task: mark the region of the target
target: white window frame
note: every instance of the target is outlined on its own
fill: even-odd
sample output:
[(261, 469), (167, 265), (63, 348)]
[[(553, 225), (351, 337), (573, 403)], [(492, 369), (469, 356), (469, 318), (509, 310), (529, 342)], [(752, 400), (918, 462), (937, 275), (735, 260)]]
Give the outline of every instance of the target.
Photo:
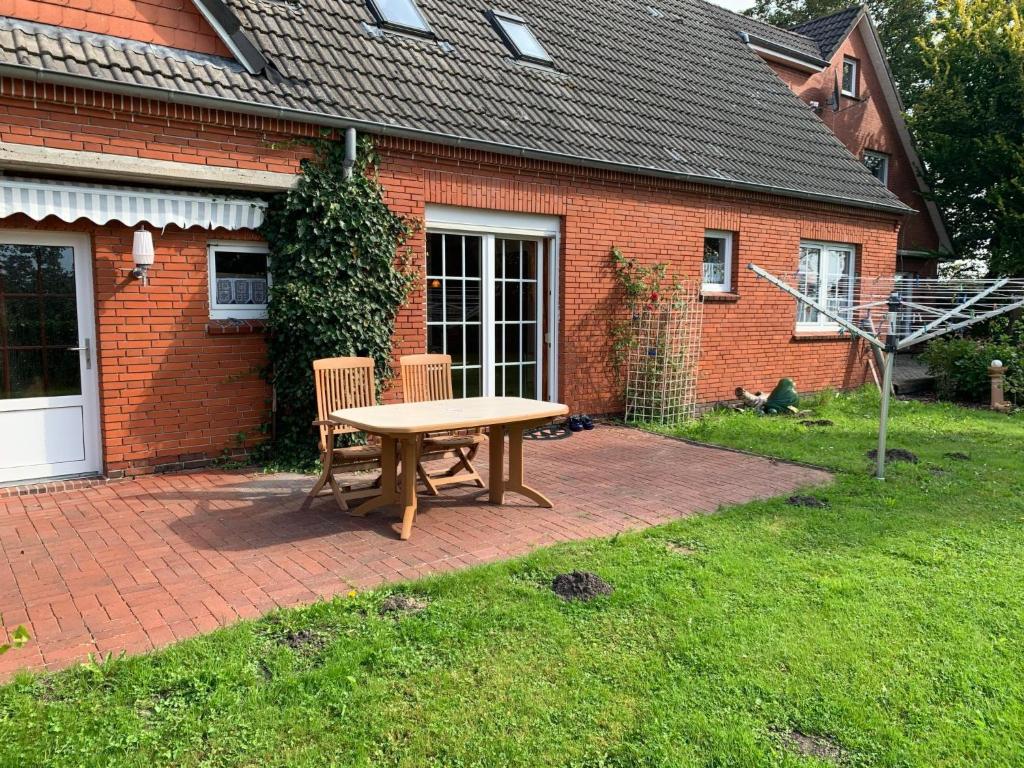
[[(827, 279), (822, 279), (821, 264), (821, 259), (826, 249), (837, 250), (841, 249), (849, 252), (849, 264), (848, 277), (853, 278), (856, 274), (857, 247), (852, 244), (823, 241), (801, 240), (800, 248), (819, 248), (818, 281), (818, 287), (817, 294), (809, 296), (823, 306), (828, 304)], [(818, 314), (819, 319), (811, 322), (799, 321), (799, 311), (804, 305), (799, 301), (797, 305), (798, 317), (796, 325), (797, 332), (824, 332), (839, 331), (841, 327), (836, 323), (827, 319), (822, 319), (822, 314)], [(853, 302), (855, 282), (852, 278), (849, 282), (847, 301), (850, 306)], [(798, 255), (798, 276), (799, 272), (800, 255)]]
[(702, 291), (712, 293), (728, 293), (732, 288), (731, 280), (732, 276), (734, 253), (734, 232), (722, 230), (705, 230), (704, 239), (717, 238), (725, 241), (724, 283), (703, 283), (703, 239), (702, 242)]
[(859, 60), (849, 56), (843, 58), (843, 70), (845, 70), (845, 65), (849, 63), (852, 67), (852, 79), (853, 89), (848, 91), (845, 87), (845, 72), (841, 70), (840, 85), (842, 95), (854, 98), (859, 97)]
[(883, 170), (882, 178), (880, 180), (884, 185), (888, 186), (889, 179), (890, 157), (888, 154), (872, 150), (864, 150), (863, 155), (863, 159), (865, 160), (870, 157), (873, 158), (877, 158), (883, 161), (881, 166)]
[(269, 251), (266, 244), (250, 241), (213, 241), (208, 243), (207, 252), (208, 295), (211, 320), (229, 320), (265, 319), (267, 315), (267, 304), (240, 305), (230, 304), (218, 304), (216, 300), (217, 293), (216, 282), (215, 255), (217, 251), (229, 251), (267, 255), (267, 284), (269, 289), (271, 282)]
[(537, 239), (541, 248), (547, 244), (545, 268), (538, 272), (538, 296), (543, 303), (539, 308), (537, 332), (538, 346), (538, 382), (543, 382), (543, 372), (548, 374), (548, 387), (540, 393), (550, 401), (559, 401), (558, 351), (559, 305), (558, 290), (560, 239), (560, 218), (536, 214), (524, 214), (432, 204), (427, 204), (425, 215), (427, 233), (474, 235), (483, 236), (481, 275), (483, 353), (481, 379), (483, 395), (492, 395), (495, 390), (493, 356), (495, 347), (495, 309), (493, 305), (493, 279), (494, 243), (496, 239)]

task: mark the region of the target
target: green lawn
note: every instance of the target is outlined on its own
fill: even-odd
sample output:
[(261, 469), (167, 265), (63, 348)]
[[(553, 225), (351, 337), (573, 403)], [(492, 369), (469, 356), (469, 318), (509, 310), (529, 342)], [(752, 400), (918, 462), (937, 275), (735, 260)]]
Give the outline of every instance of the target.
[[(18, 680), (0, 691), (0, 765), (57, 766), (510, 766), (803, 766), (832, 764), (796, 754), (782, 735), (792, 730), (828, 737), (843, 750), (842, 764), (896, 766), (1022, 765), (1024, 757), (1024, 418), (918, 403), (896, 403), (890, 445), (918, 452), (921, 463), (893, 465), (884, 484), (870, 476), (877, 404), (871, 392), (838, 398), (815, 409), (832, 427), (808, 428), (791, 419), (717, 413), (681, 431), (687, 437), (828, 466), (838, 471), (835, 485), (815, 492), (830, 504), (824, 509), (789, 507), (784, 499), (747, 505), (631, 535), (560, 546), (514, 561), (402, 586), (430, 603), (422, 613), (397, 619), (377, 615), (385, 590), (239, 624), (151, 655)], [(615, 594), (583, 604), (562, 602), (547, 589), (553, 575), (576, 568), (595, 571), (615, 587)], [(966, 453), (970, 461), (947, 459), (948, 452)]]

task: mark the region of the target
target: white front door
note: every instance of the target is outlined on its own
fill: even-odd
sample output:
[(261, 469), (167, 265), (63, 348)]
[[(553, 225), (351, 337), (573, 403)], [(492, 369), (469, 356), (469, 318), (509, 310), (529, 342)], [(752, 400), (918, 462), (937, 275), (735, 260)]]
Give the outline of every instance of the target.
[(99, 472), (101, 468), (97, 369), (90, 239), (84, 234), (0, 230), (0, 482), (14, 482)]

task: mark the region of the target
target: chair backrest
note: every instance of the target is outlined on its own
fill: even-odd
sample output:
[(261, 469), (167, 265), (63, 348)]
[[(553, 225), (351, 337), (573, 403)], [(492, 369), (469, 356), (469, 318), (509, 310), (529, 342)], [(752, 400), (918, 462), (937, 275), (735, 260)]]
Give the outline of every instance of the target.
[[(352, 357), (339, 357), (314, 360), (313, 365), (317, 404), (318, 420), (327, 421), (331, 412), (339, 409), (371, 406), (376, 404), (376, 396), (374, 374), (374, 362), (372, 358)], [(357, 428), (345, 426), (333, 429), (335, 434), (358, 432)], [(327, 428), (321, 425), (320, 430), (321, 449), (326, 448)]]
[(442, 354), (419, 354), (400, 357), (400, 362), (403, 393), (405, 402), (419, 402), (431, 400), (453, 399), (453, 392), (451, 372), (452, 360), (450, 355)]

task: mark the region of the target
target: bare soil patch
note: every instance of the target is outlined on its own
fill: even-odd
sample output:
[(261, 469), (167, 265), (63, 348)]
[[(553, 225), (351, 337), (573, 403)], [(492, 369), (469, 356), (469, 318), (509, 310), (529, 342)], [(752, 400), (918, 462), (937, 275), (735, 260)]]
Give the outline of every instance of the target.
[(387, 597), (382, 603), (379, 609), (379, 615), (397, 617), (419, 613), (427, 607), (428, 601), (424, 599), (402, 594), (394, 594)]
[(568, 601), (578, 600), (587, 601), (601, 595), (607, 595), (613, 593), (613, 587), (594, 573), (582, 571), (574, 571), (570, 573), (557, 575), (553, 580), (551, 589), (561, 598)]
[(790, 750), (803, 756), (811, 756), (838, 764), (844, 760), (845, 752), (836, 741), (826, 736), (804, 733), (796, 729), (784, 731), (779, 732), (785, 747)]
[(697, 554), (698, 550), (691, 546), (684, 543), (672, 541), (668, 541), (666, 544), (666, 549), (675, 554), (683, 556), (688, 556)]
[(828, 502), (815, 496), (803, 495), (792, 495), (787, 500), (787, 505), (812, 508), (825, 508), (829, 506)]
[[(917, 455), (905, 449), (897, 448), (886, 450), (886, 461), (893, 462), (900, 461), (917, 464), (920, 461)], [(876, 460), (878, 455), (876, 449), (872, 449), (866, 454), (869, 459)]]
[(301, 630), (289, 631), (281, 636), (280, 643), (294, 650), (301, 652), (315, 652), (323, 649), (326, 644), (326, 639), (323, 635), (308, 629), (299, 629)]

